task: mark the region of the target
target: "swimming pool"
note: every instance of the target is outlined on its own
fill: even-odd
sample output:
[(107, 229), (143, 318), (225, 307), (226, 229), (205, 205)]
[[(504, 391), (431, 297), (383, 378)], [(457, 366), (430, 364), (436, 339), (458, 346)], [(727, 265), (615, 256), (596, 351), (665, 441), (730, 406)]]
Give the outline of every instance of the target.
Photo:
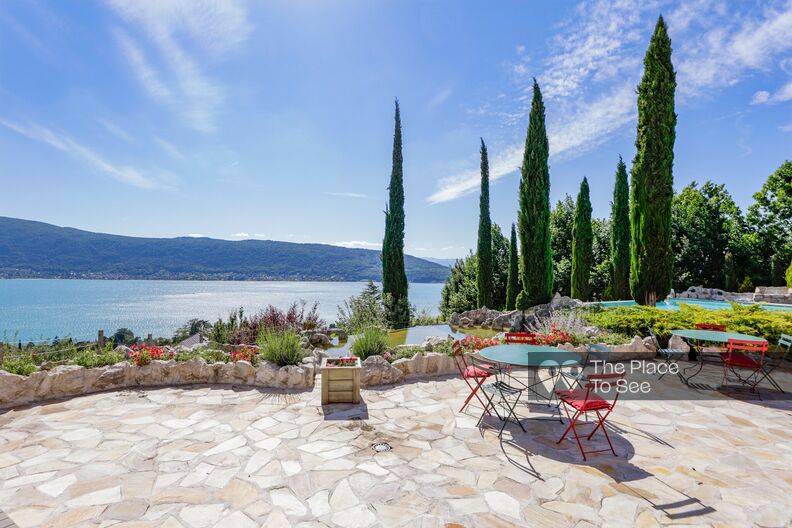
[[(730, 302), (694, 299), (667, 299), (657, 303), (657, 308), (667, 310), (678, 310), (681, 305), (692, 305), (711, 310), (726, 309), (731, 309)], [(630, 300), (622, 301), (605, 301), (597, 303), (592, 303), (605, 307), (636, 306), (637, 302)], [(792, 305), (772, 304), (760, 303), (761, 309), (771, 311), (792, 311)], [(743, 303), (736, 303), (747, 307), (754, 303)]]

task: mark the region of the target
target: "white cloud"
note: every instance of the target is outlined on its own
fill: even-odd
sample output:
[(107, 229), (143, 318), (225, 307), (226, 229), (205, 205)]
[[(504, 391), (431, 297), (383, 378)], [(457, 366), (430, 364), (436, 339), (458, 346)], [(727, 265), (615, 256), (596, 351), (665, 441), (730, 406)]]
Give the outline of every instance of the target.
[[(165, 67), (157, 69), (146, 56), (143, 48), (127, 33), (121, 30), (115, 31), (117, 41), (139, 80), (151, 97), (180, 113), (195, 128), (202, 131), (212, 131), (215, 125), (215, 115), (224, 101), (225, 95), (222, 85), (209, 77), (196, 52), (203, 51), (210, 58), (220, 58), (243, 42), (251, 30), (242, 4), (233, 0), (140, 0), (133, 2), (118, 0), (107, 0), (108, 5), (115, 13), (141, 30), (156, 50), (158, 57)], [(194, 45), (189, 52), (186, 41)]]
[(108, 132), (118, 138), (128, 143), (134, 143), (135, 141), (131, 134), (130, 134), (122, 128), (114, 123), (106, 119), (101, 118), (97, 118), (97, 122)]
[(184, 236), (188, 237), (199, 238), (204, 238), (205, 236), (206, 235), (195, 233), (191, 233)]
[[(721, 0), (691, 0), (673, 4), (666, 0), (601, 0), (582, 4), (576, 8), (575, 15), (560, 26), (543, 68), (534, 68), (547, 106), (548, 134), (551, 157), (575, 156), (601, 144), (626, 127), (634, 124), (637, 113), (635, 89), (642, 72), (642, 60), (659, 11), (666, 11), (674, 52), (673, 59), (677, 73), (678, 91), (677, 105), (681, 106), (689, 98), (711, 95), (714, 91), (736, 83), (753, 73), (777, 66), (792, 71), (792, 59), (782, 56), (792, 49), (792, 0), (777, 2), (756, 12), (748, 4), (742, 12), (736, 12), (741, 6), (727, 5)], [(521, 165), (531, 93), (524, 50), (518, 47), (516, 61), (511, 67), (522, 87), (513, 102), (519, 112), (499, 112), (506, 126), (514, 128), (514, 142), (501, 147), (490, 145), (490, 176), (493, 181), (515, 172)], [(430, 203), (447, 202), (478, 190), (480, 178), (477, 168), (439, 179), (435, 192), (427, 198)], [(753, 104), (792, 100), (792, 82), (772, 94), (762, 91), (754, 95)], [(483, 113), (493, 113), (485, 105)]]
[(267, 235), (259, 233), (254, 233), (254, 237), (263, 238)]
[(179, 160), (184, 160), (185, 158), (184, 154), (173, 144), (157, 136), (154, 136), (154, 140), (161, 149), (173, 157)]
[(382, 247), (382, 243), (378, 243), (363, 241), (344, 241), (340, 242), (335, 242), (331, 245), (334, 245), (349, 248), (379, 249)]
[(249, 238), (250, 236), (248, 233), (244, 232), (239, 232), (231, 235), (232, 238)]
[(429, 100), (428, 105), (431, 108), (435, 108), (441, 105), (453, 94), (453, 89), (450, 85), (441, 89)]
[(144, 174), (139, 170), (132, 167), (113, 164), (105, 159), (95, 151), (77, 142), (64, 134), (60, 134), (40, 125), (33, 123), (23, 125), (0, 119), (0, 124), (17, 133), (32, 140), (45, 144), (67, 154), (76, 159), (91, 166), (97, 171), (125, 184), (144, 189), (163, 188), (170, 188), (174, 178), (166, 173), (161, 173), (161, 178), (158, 180)]
[(365, 198), (368, 196), (360, 193), (348, 192), (331, 192), (330, 191), (323, 193), (331, 196), (341, 197), (358, 198)]

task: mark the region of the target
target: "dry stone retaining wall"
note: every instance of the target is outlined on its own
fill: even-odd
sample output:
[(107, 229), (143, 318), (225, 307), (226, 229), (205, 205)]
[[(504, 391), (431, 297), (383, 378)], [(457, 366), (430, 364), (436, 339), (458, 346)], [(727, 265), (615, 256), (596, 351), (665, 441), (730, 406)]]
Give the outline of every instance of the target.
[(28, 376), (16, 375), (0, 370), (0, 408), (8, 408), (44, 400), (82, 395), (107, 390), (146, 386), (166, 386), (196, 384), (229, 384), (256, 387), (288, 389), (307, 389), (313, 387), (315, 370), (312, 358), (300, 364), (281, 367), (266, 361), (256, 367), (245, 361), (209, 364), (201, 357), (182, 362), (153, 360), (150, 364), (139, 367), (123, 362), (108, 366), (90, 369), (74, 365), (59, 366), (47, 371), (37, 371)]

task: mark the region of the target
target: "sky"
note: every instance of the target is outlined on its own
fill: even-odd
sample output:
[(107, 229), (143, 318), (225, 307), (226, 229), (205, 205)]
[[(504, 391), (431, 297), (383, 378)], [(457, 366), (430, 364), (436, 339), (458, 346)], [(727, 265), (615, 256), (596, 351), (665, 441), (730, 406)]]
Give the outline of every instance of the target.
[(584, 175), (590, 182), (594, 215), (608, 216), (618, 156), (630, 164), (635, 152), (636, 94), (643, 57), (658, 16), (662, 13), (669, 26), (678, 85), (675, 102), (678, 115), (674, 170), (675, 189), (707, 179), (724, 184), (745, 210), (764, 181), (792, 152), (792, 1), (728, 2), (715, 0), (550, 2), (528, 1), (479, 2), (388, 0), (307, 1), (179, 0), (69, 2), (5, 0), (0, 5), (0, 176), (3, 197), (0, 214), (100, 232), (152, 237), (205, 236), (235, 240), (254, 238), (378, 248), (382, 240), (392, 148), (394, 98), (400, 101), (403, 127), (407, 254), (455, 259), (475, 247), (477, 234), (480, 137), (487, 143), (490, 158), (492, 219), (507, 232), (517, 215), (517, 192), (533, 77), (537, 78), (545, 100), (550, 149), (551, 202), (576, 193)]

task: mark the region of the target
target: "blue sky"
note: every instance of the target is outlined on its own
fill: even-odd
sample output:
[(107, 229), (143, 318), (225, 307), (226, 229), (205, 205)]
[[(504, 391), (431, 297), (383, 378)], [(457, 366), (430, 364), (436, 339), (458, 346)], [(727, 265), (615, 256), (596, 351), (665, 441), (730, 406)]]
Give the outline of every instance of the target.
[(747, 207), (767, 176), (792, 153), (792, 2), (650, 1), (547, 2), (343, 1), (155, 1), (55, 2), (7, 0), (0, 5), (0, 173), (4, 198), (0, 214), (105, 232), (143, 236), (201, 235), (229, 239), (256, 238), (375, 247), (381, 242), (390, 167), (394, 96), (400, 99), (403, 120), (408, 254), (445, 258), (461, 256), (475, 245), (478, 202), (478, 141), (483, 136), (491, 154), (493, 219), (506, 230), (516, 217), (518, 173), (527, 122), (531, 77), (537, 77), (545, 96), (551, 151), (551, 200), (576, 193), (583, 175), (591, 182), (594, 214), (607, 216), (618, 154), (629, 163), (634, 154), (635, 94), (644, 52), (659, 13), (668, 20), (678, 78), (675, 187), (708, 179), (726, 184), (740, 206)]

